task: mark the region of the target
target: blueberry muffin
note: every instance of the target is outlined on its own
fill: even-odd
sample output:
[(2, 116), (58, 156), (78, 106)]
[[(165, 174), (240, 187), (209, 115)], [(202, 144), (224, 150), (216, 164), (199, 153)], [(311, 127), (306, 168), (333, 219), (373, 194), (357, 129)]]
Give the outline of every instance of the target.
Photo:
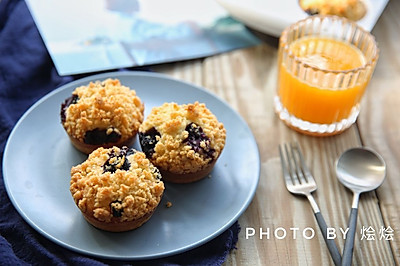
[(120, 148), (114, 147), (106, 149), (101, 147), (92, 152), (86, 161), (79, 165), (72, 167), (71, 172), (70, 191), (75, 202), (86, 220), (95, 227), (108, 231), (119, 232), (131, 230), (136, 228), (148, 221), (159, 204), (163, 194), (164, 187), (159, 170), (147, 159), (144, 153), (125, 147)]
[(187, 104), (179, 105), (176, 103), (164, 103), (162, 106), (153, 108), (148, 116), (139, 128), (139, 139), (142, 150), (155, 166), (159, 168), (162, 174), (163, 180), (178, 183), (190, 183), (201, 179), (209, 174), (222, 151), (225, 145), (226, 131), (223, 124), (218, 121), (214, 114), (203, 104), (196, 102), (193, 104)]
[(300, 7), (306, 12), (311, 15), (317, 15), (315, 14), (326, 15), (335, 15), (348, 18), (349, 19), (355, 21), (359, 20), (364, 17), (367, 11), (366, 5), (365, 5), (364, 1), (360, 0), (299, 0)]
[(61, 106), (61, 122), (69, 137), (73, 145), (81, 151), (87, 154), (100, 147), (108, 148), (114, 146), (122, 147), (123, 145), (129, 146), (134, 142), (138, 129), (144, 118), (144, 105), (134, 90), (122, 85), (118, 79), (108, 79), (103, 81), (91, 82), (86, 86), (81, 86), (75, 89), (70, 97), (65, 100)]

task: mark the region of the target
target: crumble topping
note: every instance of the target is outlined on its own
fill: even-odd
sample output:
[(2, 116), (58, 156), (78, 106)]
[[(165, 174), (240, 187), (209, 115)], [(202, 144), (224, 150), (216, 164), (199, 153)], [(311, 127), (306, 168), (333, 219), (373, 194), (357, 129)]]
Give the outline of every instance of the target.
[[(107, 222), (115, 221), (119, 222), (130, 221), (140, 218), (149, 213), (153, 212), (160, 202), (164, 189), (164, 183), (160, 180), (161, 178), (159, 171), (146, 157), (144, 153), (131, 149), (114, 147), (109, 149), (99, 148), (92, 152), (86, 161), (79, 165), (72, 167), (71, 172), (70, 191), (76, 204), (82, 212), (94, 216), (97, 220)], [(115, 171), (108, 171), (111, 164)]]
[(299, 3), (302, 9), (311, 15), (319, 14), (324, 15), (335, 15), (345, 17), (355, 21), (359, 20), (364, 17), (367, 11), (367, 7), (363, 0), (299, 0)]
[(137, 133), (137, 131), (143, 119), (144, 106), (134, 90), (122, 85), (118, 79), (108, 79), (103, 81), (90, 82), (89, 85), (77, 87), (72, 94), (71, 100), (63, 106), (61, 116), (63, 125), (69, 135), (80, 141), (84, 142), (85, 138), (85, 134), (99, 130), (103, 130), (108, 135), (112, 134), (121, 135), (121, 141), (127, 140)]
[(214, 114), (206, 107), (204, 103), (196, 102), (191, 104), (164, 103), (162, 106), (153, 108), (149, 115), (139, 128), (139, 136), (142, 145), (142, 149), (154, 164), (161, 169), (170, 172), (180, 174), (193, 173), (202, 170), (219, 157), (225, 145), (226, 131), (223, 124), (218, 121)]

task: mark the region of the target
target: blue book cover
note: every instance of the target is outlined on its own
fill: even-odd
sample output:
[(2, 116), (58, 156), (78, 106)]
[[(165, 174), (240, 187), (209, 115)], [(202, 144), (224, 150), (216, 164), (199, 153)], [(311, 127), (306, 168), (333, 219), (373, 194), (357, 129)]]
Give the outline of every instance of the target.
[(157, 64), (204, 57), (250, 46), (256, 45), (260, 42), (244, 25), (230, 17), (226, 11), (213, 0), (72, 0), (26, 0), (27, 4), (59, 74), (64, 75), (69, 75), (101, 71), (120, 68)]

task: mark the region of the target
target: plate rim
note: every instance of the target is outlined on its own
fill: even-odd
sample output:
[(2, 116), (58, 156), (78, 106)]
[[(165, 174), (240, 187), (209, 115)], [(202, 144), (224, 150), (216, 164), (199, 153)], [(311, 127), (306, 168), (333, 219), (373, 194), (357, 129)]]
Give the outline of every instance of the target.
[[(221, 6), (225, 8), (230, 15), (240, 21), (244, 24), (255, 30), (265, 34), (270, 35), (276, 38), (280, 37), (282, 31), (287, 27), (299, 20), (306, 18), (308, 15), (302, 10), (300, 6), (296, 4), (293, 8), (297, 10), (295, 16), (296, 19), (283, 15), (279, 16), (274, 14), (278, 11), (277, 10), (267, 9), (268, 1), (264, 2), (266, 6), (253, 5), (243, 0), (238, 1), (236, 0), (216, 0)], [(372, 31), (390, 0), (364, 0), (367, 7), (367, 14), (356, 23), (358, 24), (368, 31)], [(289, 2), (293, 0), (284, 0)]]
[[(104, 259), (125, 260), (146, 260), (162, 258), (175, 255), (180, 254), (198, 247), (209, 242), (219, 236), (234, 224), (250, 205), (256, 193), (260, 179), (261, 167), (261, 161), (259, 149), (257, 142), (251, 129), (243, 117), (224, 100), (217, 95), (201, 86), (169, 76), (165, 74), (155, 72), (139, 71), (113, 71), (87, 76), (64, 84), (47, 93), (28, 108), (13, 127), (7, 139), (4, 150), (2, 163), (3, 181), (7, 195), (15, 209), (24, 221), (28, 223), (30, 227), (50, 241), (57, 244), (66, 249), (74, 251), (80, 254)], [(19, 128), (27, 116), (40, 105), (54, 95), (66, 89), (82, 83), (107, 78), (117, 78), (122, 76), (154, 78), (165, 79), (191, 87), (207, 94), (207, 96), (214, 98), (226, 108), (230, 109), (246, 128), (249, 133), (254, 145), (255, 158), (257, 159), (257, 169), (253, 169), (257, 177), (254, 184), (241, 207), (229, 221), (215, 232), (189, 245), (184, 246), (168, 252), (158, 253), (154, 253), (150, 255), (138, 256), (105, 255), (98, 253), (87, 251), (71, 245), (60, 240), (54, 236), (48, 233), (36, 224), (23, 210), (10, 189), (7, 166), (6, 168), (8, 154), (10, 153), (10, 144)]]

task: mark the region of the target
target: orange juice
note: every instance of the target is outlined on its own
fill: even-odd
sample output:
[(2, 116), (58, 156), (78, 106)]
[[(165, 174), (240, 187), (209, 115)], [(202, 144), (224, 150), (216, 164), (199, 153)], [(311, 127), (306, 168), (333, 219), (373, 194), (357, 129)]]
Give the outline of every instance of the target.
[[(292, 115), (302, 120), (314, 123), (323, 124), (329, 124), (338, 122), (349, 117), (353, 107), (358, 105), (370, 78), (368, 77), (352, 82), (351, 78), (346, 77), (346, 71), (365, 66), (366, 60), (362, 52), (354, 45), (330, 38), (316, 37), (303, 37), (291, 43), (288, 50), (299, 60), (303, 62), (308, 70), (304, 69), (300, 70), (296, 67), (289, 66), (285, 63), (285, 59), (280, 59), (280, 64), (278, 86), (278, 95), (283, 106)], [(327, 72), (332, 72), (328, 76)], [(331, 87), (333, 83), (335, 87)]]

